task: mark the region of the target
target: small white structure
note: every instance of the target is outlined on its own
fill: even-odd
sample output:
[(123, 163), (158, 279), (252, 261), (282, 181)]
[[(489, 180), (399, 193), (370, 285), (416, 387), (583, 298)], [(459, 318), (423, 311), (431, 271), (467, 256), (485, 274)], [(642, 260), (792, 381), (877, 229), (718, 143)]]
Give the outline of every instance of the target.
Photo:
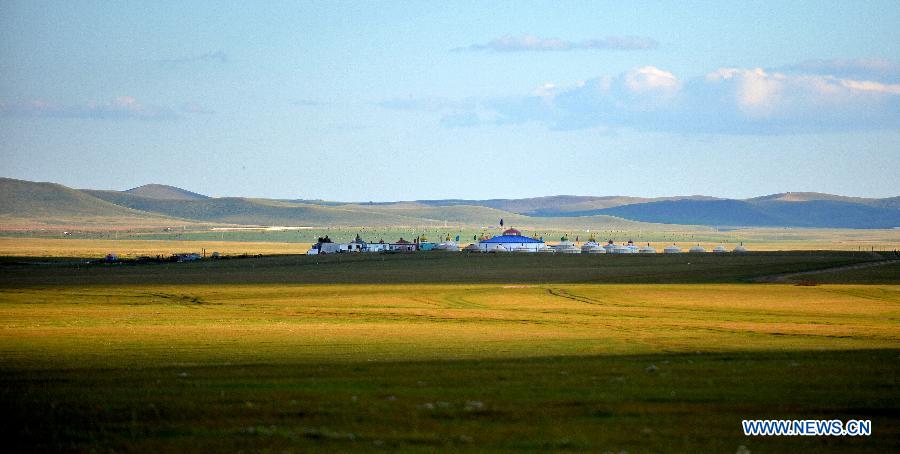
[(367, 243), (360, 238), (359, 234), (357, 234), (355, 239), (351, 243), (340, 244), (340, 252), (363, 252), (367, 251)]
[(639, 252), (641, 254), (655, 254), (656, 250), (650, 246), (649, 242), (646, 246), (644, 246), (640, 247)]
[(390, 250), (390, 246), (387, 242), (386, 244), (382, 238), (379, 242), (375, 243), (367, 243), (365, 251), (368, 252), (382, 252)]
[(743, 246), (742, 241), (739, 245), (734, 248), (733, 252), (738, 253), (744, 253), (748, 252), (748, 249), (747, 248)]
[(676, 253), (680, 253), (682, 252), (681, 248), (676, 245), (673, 242), (673, 244), (664, 248), (663, 252), (667, 254)]
[(482, 252), (482, 250), (477, 243), (472, 243), (461, 250), (464, 252)]
[(582, 245), (581, 250), (582, 253), (597, 254), (606, 253), (606, 251), (600, 244), (596, 242), (595, 238), (592, 236), (587, 240), (589, 241)]
[(434, 247), (435, 250), (443, 251), (447, 251), (458, 252), (460, 249), (459, 245), (456, 242), (452, 241), (449, 235), (447, 235), (444, 242), (439, 244)]
[(413, 252), (419, 249), (417, 243), (410, 242), (406, 240), (401, 237), (396, 243), (391, 243), (389, 246), (389, 250), (395, 252)]
[(603, 246), (604, 250), (608, 253), (615, 253), (615, 250), (617, 246), (613, 241), (614, 240), (609, 240), (607, 244)]
[(690, 253), (704, 253), (706, 252), (705, 248), (704, 248), (698, 244), (698, 245), (691, 247), (689, 250)]
[(581, 253), (581, 251), (573, 242), (569, 241), (568, 236), (563, 236), (560, 241), (557, 245), (552, 246), (557, 253), (563, 253), (570, 254)]
[(562, 246), (558, 246), (556, 247), (556, 251), (557, 253), (568, 254), (579, 254), (582, 252), (581, 249), (573, 245), (566, 245)]
[(634, 244), (633, 240), (629, 240), (626, 245), (625, 247), (627, 251), (626, 253), (639, 253), (640, 248)]
[(718, 245), (720, 246), (716, 246), (712, 251), (714, 253), (726, 253), (729, 251), (723, 246), (725, 245)]
[(526, 252), (537, 252), (545, 245), (542, 240), (524, 236), (517, 229), (507, 229), (502, 235), (486, 239), (481, 240), (478, 244), (482, 251), (489, 252), (497, 252), (514, 251), (519, 248), (523, 248), (529, 250)]
[(588, 243), (584, 245), (583, 244), (582, 248), (582, 253), (595, 254), (605, 254), (606, 250), (597, 243), (592, 244)]
[(545, 246), (540, 248), (539, 248), (537, 252), (540, 253), (555, 253), (556, 251), (554, 248)]

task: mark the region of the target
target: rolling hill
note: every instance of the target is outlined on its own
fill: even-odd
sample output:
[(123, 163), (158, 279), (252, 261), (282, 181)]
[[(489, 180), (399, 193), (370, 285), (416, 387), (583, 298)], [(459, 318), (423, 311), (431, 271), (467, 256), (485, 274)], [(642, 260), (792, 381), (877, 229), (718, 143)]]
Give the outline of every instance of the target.
[(395, 225), (416, 225), (428, 223), (424, 220), (391, 213), (376, 213), (339, 207), (333, 207), (286, 202), (264, 199), (255, 199), (230, 197), (193, 200), (163, 199), (138, 196), (126, 192), (86, 190), (86, 193), (113, 204), (141, 211), (211, 223), (253, 225), (282, 225), (323, 226), (336, 225), (349, 226), (370, 225), (374, 226)]
[(0, 219), (5, 225), (40, 224), (133, 224), (154, 225), (183, 223), (306, 226), (436, 226), (446, 224), (475, 227), (496, 225), (501, 218), (509, 225), (528, 228), (651, 230), (663, 231), (676, 230), (683, 226), (744, 227), (891, 228), (900, 226), (900, 198), (870, 199), (815, 193), (783, 193), (743, 200), (721, 199), (704, 196), (683, 196), (652, 199), (622, 196), (589, 197), (585, 196), (558, 196), (518, 199), (463, 200), (457, 199), (378, 203), (355, 203), (232, 197), (212, 198), (171, 186), (152, 184), (123, 191), (95, 190), (75, 190), (55, 183), (39, 183), (3, 178), (0, 182)]
[(207, 196), (176, 187), (167, 185), (155, 184), (147, 184), (124, 191), (122, 191), (130, 194), (143, 197), (156, 199), (179, 200), (200, 200), (210, 198)]
[(177, 221), (159, 214), (138, 211), (102, 200), (80, 191), (55, 183), (33, 182), (0, 177), (0, 215), (6, 224), (53, 224), (90, 223), (119, 224), (138, 223), (152, 225)]
[(892, 228), (900, 226), (900, 210), (836, 200), (782, 201), (777, 199), (750, 199), (754, 201), (730, 200), (687, 200), (665, 201), (626, 205), (581, 214), (605, 214), (638, 221), (677, 224), (695, 224), (713, 226), (805, 227), (826, 228)]

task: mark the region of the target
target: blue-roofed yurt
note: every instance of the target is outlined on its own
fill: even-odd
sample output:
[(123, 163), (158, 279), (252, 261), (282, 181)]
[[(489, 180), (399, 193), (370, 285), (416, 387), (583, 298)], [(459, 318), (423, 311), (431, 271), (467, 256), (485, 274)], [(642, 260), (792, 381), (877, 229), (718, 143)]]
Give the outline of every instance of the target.
[(501, 235), (479, 241), (479, 248), (483, 251), (487, 252), (496, 251), (507, 251), (528, 252), (537, 252), (545, 247), (544, 242), (541, 240), (524, 236), (517, 229), (508, 229)]

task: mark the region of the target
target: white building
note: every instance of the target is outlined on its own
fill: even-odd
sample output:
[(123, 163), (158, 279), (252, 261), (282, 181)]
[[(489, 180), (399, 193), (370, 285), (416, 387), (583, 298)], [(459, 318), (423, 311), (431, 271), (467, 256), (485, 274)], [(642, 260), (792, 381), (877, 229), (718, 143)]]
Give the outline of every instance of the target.
[(513, 229), (507, 229), (502, 235), (479, 241), (478, 245), (480, 250), (484, 252), (516, 251), (518, 249), (527, 249), (527, 252), (537, 252), (541, 249), (546, 247), (543, 241), (538, 239), (523, 236), (520, 231)]
[(664, 248), (663, 252), (667, 254), (676, 253), (680, 253), (682, 252), (681, 248), (676, 245), (673, 242), (673, 244)]

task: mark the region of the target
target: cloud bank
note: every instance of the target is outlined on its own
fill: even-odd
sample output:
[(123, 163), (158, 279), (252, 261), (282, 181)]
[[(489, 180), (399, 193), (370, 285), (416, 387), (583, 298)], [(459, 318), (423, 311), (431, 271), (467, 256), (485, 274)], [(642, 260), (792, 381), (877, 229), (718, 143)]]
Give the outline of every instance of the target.
[(620, 37), (613, 36), (576, 42), (557, 39), (548, 39), (526, 34), (519, 36), (506, 36), (494, 39), (484, 44), (473, 44), (469, 46), (452, 49), (454, 51), (482, 51), (505, 52), (538, 52), (584, 50), (646, 50), (658, 48), (659, 43), (652, 38), (632, 36)]
[(773, 69), (777, 71), (793, 73), (827, 75), (845, 78), (868, 80), (873, 80), (883, 82), (900, 83), (900, 62), (886, 59), (868, 58), (858, 58), (856, 59), (820, 59), (810, 60)]
[(77, 118), (107, 120), (171, 120), (179, 117), (171, 108), (144, 104), (130, 96), (118, 96), (108, 101), (102, 102), (91, 102), (75, 105), (66, 105), (43, 100), (34, 100), (17, 103), (0, 103), (0, 115), (7, 116), (61, 118)]
[[(553, 129), (610, 128), (625, 127), (643, 130), (686, 133), (779, 134), (864, 130), (900, 130), (900, 84), (822, 74), (770, 71), (760, 68), (721, 68), (700, 77), (683, 80), (671, 72), (652, 66), (645, 66), (614, 76), (598, 77), (569, 86), (546, 84), (529, 95), (482, 99), (473, 107), (444, 103), (447, 107), (442, 110), (438, 104), (426, 103), (428, 111), (438, 111), (442, 114), (441, 124), (447, 127), (470, 127), (482, 125), (503, 125), (536, 122)], [(417, 104), (408, 100), (404, 107), (411, 108)], [(383, 103), (383, 107), (392, 107), (391, 103)]]

